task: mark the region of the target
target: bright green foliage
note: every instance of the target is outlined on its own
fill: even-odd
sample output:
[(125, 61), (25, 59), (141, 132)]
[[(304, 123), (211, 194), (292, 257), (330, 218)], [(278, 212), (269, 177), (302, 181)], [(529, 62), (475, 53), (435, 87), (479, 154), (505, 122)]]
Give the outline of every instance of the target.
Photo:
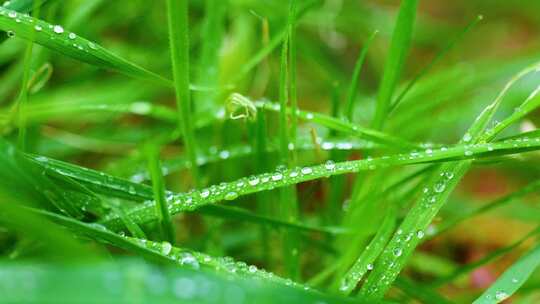
[[(495, 303), (509, 299), (514, 303), (535, 303), (538, 294), (540, 161), (540, 133), (537, 129), (540, 100), (540, 68), (538, 43), (540, 2), (534, 1), (425, 1), (219, 0), (115, 1), (93, 0), (13, 0), (0, 4), (0, 156), (0, 302), (21, 303), (67, 302), (156, 303), (473, 303)], [(492, 286), (483, 291), (476, 287), (493, 277)]]

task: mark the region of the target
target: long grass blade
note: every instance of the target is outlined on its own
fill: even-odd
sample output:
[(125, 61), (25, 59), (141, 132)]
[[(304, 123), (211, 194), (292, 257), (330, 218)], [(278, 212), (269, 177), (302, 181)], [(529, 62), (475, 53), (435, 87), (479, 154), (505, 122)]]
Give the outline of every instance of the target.
[(17, 12), (0, 6), (0, 30), (7, 31), (11, 31), (16, 36), (28, 40), (32, 40), (36, 43), (69, 57), (98, 67), (115, 70), (132, 77), (149, 80), (166, 85), (171, 85), (170, 81), (114, 54), (94, 42), (90, 41), (64, 29), (61, 25), (53, 25), (46, 22)]
[(181, 0), (167, 0), (167, 11), (169, 31), (169, 37), (171, 57), (178, 114), (178, 124), (183, 135), (184, 145), (191, 164), (191, 172), (195, 185), (200, 185), (200, 181), (197, 164), (197, 150), (195, 141), (192, 121), (191, 100), (191, 96), (189, 88), (190, 70), (189, 65), (190, 61), (189, 56), (189, 48), (188, 7), (188, 2)]
[(393, 95), (402, 72), (405, 61), (410, 47), (418, 2), (418, 0), (402, 0), (400, 6), (398, 15), (394, 29), (389, 53), (385, 64), (384, 71), (377, 98), (377, 105), (374, 119), (372, 125), (376, 129), (381, 129), (389, 111)]
[(532, 250), (522, 257), (509, 268), (498, 278), (496, 282), (489, 287), (480, 297), (473, 302), (473, 304), (496, 303), (502, 302), (514, 293), (523, 285), (533, 272), (537, 269), (540, 264), (540, 246), (536, 246)]

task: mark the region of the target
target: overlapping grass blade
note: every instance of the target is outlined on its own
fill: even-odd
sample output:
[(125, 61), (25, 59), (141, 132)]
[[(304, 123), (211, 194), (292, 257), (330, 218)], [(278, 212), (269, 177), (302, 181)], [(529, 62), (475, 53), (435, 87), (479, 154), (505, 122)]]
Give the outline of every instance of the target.
[(364, 61), (370, 46), (378, 31), (374, 31), (369, 37), (364, 44), (359, 54), (354, 68), (352, 77), (347, 92), (347, 97), (345, 107), (345, 118), (347, 118), (349, 122), (353, 122), (354, 104), (355, 100), (357, 96), (358, 86), (360, 75)]
[[(381, 299), (390, 287), (404, 266), (407, 259), (416, 247), (420, 243), (426, 229), (438, 212), (460, 180), (472, 164), (470, 160), (453, 163), (445, 163), (435, 172), (425, 188), (422, 195), (409, 212), (401, 224), (398, 230), (378, 260), (375, 269), (368, 278), (368, 282), (363, 286), (360, 295), (370, 299)], [(510, 87), (527, 74), (535, 71), (540, 63), (535, 63), (521, 71), (511, 78), (493, 102), (482, 111), (463, 137), (460, 143), (466, 146), (483, 143), (497, 134), (489, 131), (484, 132), (489, 122), (492, 118)], [(464, 154), (470, 154), (467, 149)], [(503, 131), (499, 128), (498, 132)]]
[(376, 129), (381, 129), (389, 111), (393, 95), (402, 72), (405, 61), (410, 47), (418, 2), (418, 0), (402, 0), (393, 33), (389, 53), (385, 64), (384, 71), (377, 98), (377, 105), (374, 119), (372, 125)]
[[(303, 182), (341, 174), (372, 170), (383, 167), (463, 160), (469, 163), (471, 159), (493, 156), (492, 155), (521, 153), (527, 151), (535, 150), (540, 148), (540, 138), (532, 138), (527, 141), (515, 140), (495, 143), (468, 145), (459, 145), (452, 147), (444, 147), (437, 150), (427, 149), (422, 152), (414, 152), (364, 160), (340, 162), (341, 163), (328, 162), (321, 165), (308, 167), (287, 169), (253, 176), (195, 191), (189, 194), (181, 194), (171, 195), (168, 202), (171, 214), (193, 210), (203, 206), (226, 200), (233, 200), (241, 196), (296, 184)], [(139, 223), (155, 220), (155, 215), (153, 211), (155, 207), (152, 201), (131, 209), (130, 216)], [(434, 185), (444, 181), (445, 187), (450, 187), (447, 183), (457, 183), (458, 179), (451, 175), (450, 169), (456, 166), (453, 162), (442, 165), (445, 175), (439, 176), (445, 180), (436, 180)], [(116, 217), (106, 218), (103, 223), (114, 229), (118, 229), (120, 223)], [(425, 202), (430, 206), (431, 201)]]
[[(198, 303), (202, 304), (223, 303), (233, 300), (240, 300), (252, 303), (284, 303), (292, 301), (296, 303), (311, 303), (322, 302), (330, 304), (347, 303), (358, 303), (351, 300), (323, 294), (313, 291), (304, 291), (293, 287), (245, 278), (232, 278), (207, 271), (197, 271), (192, 269), (168, 267), (164, 268), (135, 259), (120, 259), (114, 262), (84, 263), (67, 265), (58, 263), (47, 265), (35, 262), (1, 263), (4, 275), (0, 280), (1, 289), (9, 288), (9, 292), (4, 294), (4, 300), (11, 303), (20, 302), (28, 303), (37, 302), (58, 302), (59, 294), (65, 302), (79, 304), (91, 302), (96, 303), (112, 302), (117, 303), (127, 302), (132, 303)], [(118, 286), (119, 282), (125, 282), (124, 288), (111, 288), (111, 286)], [(27, 276), (32, 277), (35, 284), (28, 284)]]
[(391, 237), (396, 225), (396, 207), (391, 205), (387, 212), (384, 220), (376, 234), (354, 264), (340, 281), (339, 292), (347, 295), (351, 293), (362, 279), (364, 275), (373, 269), (373, 263), (382, 251)]
[(191, 174), (195, 185), (200, 186), (200, 179), (197, 163), (197, 151), (192, 120), (191, 97), (189, 86), (190, 76), (190, 51), (188, 17), (188, 2), (180, 0), (167, 0), (167, 11), (170, 49), (175, 90), (178, 116), (178, 126), (182, 133), (184, 142), (184, 146), (191, 164)]
[(0, 30), (13, 32), (18, 37), (25, 39), (31, 39), (36, 43), (69, 57), (98, 67), (115, 70), (132, 77), (144, 79), (163, 84), (168, 86), (172, 85), (170, 81), (160, 76), (122, 58), (112, 53), (94, 42), (90, 41), (64, 29), (61, 25), (53, 25), (46, 22), (17, 12), (0, 6)]
[(422, 77), (424, 77), (431, 69), (434, 66), (455, 46), (455, 44), (462, 40), (466, 33), (476, 26), (476, 24), (482, 20), (483, 16), (479, 15), (470, 23), (454, 38), (441, 50), (437, 54), (427, 65), (423, 67), (421, 71), (417, 74), (414, 77), (407, 85), (395, 100), (391, 104), (389, 112), (392, 112), (400, 103), (406, 95)]
[(516, 249), (523, 244), (532, 237), (536, 237), (540, 232), (540, 227), (537, 227), (518, 240), (507, 246), (498, 249), (491, 252), (484, 257), (478, 260), (463, 266), (457, 269), (453, 272), (446, 276), (439, 278), (432, 282), (431, 282), (430, 286), (436, 288), (453, 281), (458, 278), (471, 272), (503, 256)]
[(518, 290), (527, 280), (533, 272), (537, 269), (540, 264), (540, 247), (538, 245), (523, 256), (509, 268), (477, 299), (472, 304), (497, 303), (502, 302)]
[(154, 200), (156, 203), (156, 212), (161, 232), (163, 239), (175, 245), (175, 230), (167, 206), (165, 195), (165, 186), (161, 168), (162, 168), (159, 156), (160, 152), (158, 146), (151, 144), (147, 148), (148, 167), (151, 177)]
[[(302, 120), (319, 124), (333, 130), (353, 135), (386, 145), (390, 148), (393, 148), (397, 150), (402, 150), (418, 148), (418, 145), (409, 142), (403, 139), (369, 128), (364, 127), (344, 121), (343, 120), (326, 115), (312, 112), (298, 111), (297, 116)], [(270, 102), (259, 101), (255, 102), (255, 106), (263, 110), (272, 111), (276, 112), (280, 111), (280, 106)], [(291, 113), (291, 109), (287, 109), (287, 115)]]
[[(31, 160), (36, 161), (49, 170), (56, 172), (76, 181), (91, 189), (97, 193), (110, 197), (116, 197), (129, 200), (140, 201), (150, 200), (154, 199), (152, 188), (146, 185), (132, 182), (97, 171), (86, 168), (39, 156), (29, 156)], [(217, 206), (208, 206), (199, 210), (203, 214), (251, 222), (261, 224), (273, 226), (277, 228), (289, 228), (307, 232), (309, 231), (327, 234), (342, 234), (347, 232), (342, 229), (327, 227), (317, 227), (294, 222), (290, 222), (279, 219), (252, 213), (242, 209), (215, 205)], [(124, 215), (124, 210), (117, 210), (113, 214), (120, 217), (125, 226), (135, 235), (141, 235), (136, 227), (132, 229), (132, 225), (126, 223), (132, 221), (130, 217)], [(168, 191), (167, 195), (172, 195)]]

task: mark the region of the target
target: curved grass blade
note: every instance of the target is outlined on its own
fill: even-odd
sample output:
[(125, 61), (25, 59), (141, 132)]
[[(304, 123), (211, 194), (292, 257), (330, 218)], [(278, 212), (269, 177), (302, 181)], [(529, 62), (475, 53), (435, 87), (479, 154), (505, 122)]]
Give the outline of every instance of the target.
[(148, 166), (148, 170), (150, 173), (151, 177), (154, 200), (156, 203), (156, 213), (161, 230), (161, 234), (164, 240), (166, 240), (174, 244), (175, 242), (175, 231), (166, 203), (165, 194), (165, 186), (161, 168), (161, 163), (159, 159), (159, 147), (151, 145), (147, 148)]
[(376, 234), (354, 264), (340, 281), (339, 289), (340, 293), (347, 295), (351, 293), (362, 279), (366, 273), (374, 269), (373, 263), (382, 251), (390, 239), (395, 228), (397, 211), (395, 207), (391, 206), (387, 212), (384, 220)]
[[(381, 299), (389, 288), (404, 266), (408, 258), (420, 242), (419, 233), (423, 236), (424, 232), (457, 185), (470, 167), (473, 161), (467, 160), (455, 163), (444, 163), (435, 173), (427, 184), (420, 199), (415, 203), (401, 224), (399, 229), (402, 233), (396, 233), (379, 258), (377, 265), (381, 265), (369, 276), (368, 282), (362, 287), (360, 295), (369, 299)], [(492, 103), (482, 111), (460, 141), (461, 145), (484, 145), (487, 140), (496, 134), (492, 132), (485, 132), (486, 128), (510, 87), (527, 74), (537, 69), (538, 63), (524, 69), (510, 79)], [(466, 149), (465, 154), (470, 154)], [(405, 242), (406, 237), (409, 241)]]
[[(325, 164), (315, 166), (282, 170), (276, 172), (262, 174), (240, 179), (236, 181), (212, 186), (208, 188), (181, 194), (172, 194), (167, 198), (171, 214), (187, 211), (191, 211), (203, 206), (216, 203), (225, 200), (233, 200), (241, 196), (296, 184), (303, 182), (341, 174), (372, 170), (383, 167), (402, 165), (407, 165), (466, 159), (468, 163), (473, 162), (469, 159), (491, 156), (495, 154), (506, 153), (511, 154), (540, 149), (540, 137), (526, 141), (507, 141), (498, 143), (463, 145), (436, 150), (428, 149), (424, 152), (413, 152), (409, 154), (400, 154), (371, 159), (335, 163), (330, 161)], [(129, 214), (138, 224), (155, 220), (154, 207), (154, 202), (147, 202), (132, 209)], [(442, 168), (449, 174), (437, 175), (442, 180), (434, 179), (432, 190), (437, 185), (444, 183), (443, 191), (449, 184), (456, 183), (460, 179), (454, 178), (450, 169), (456, 166), (452, 163), (445, 163)], [(119, 229), (120, 222), (116, 217), (108, 217), (102, 222), (114, 230)], [(431, 209), (434, 205), (433, 194), (431, 190), (429, 195), (425, 202), (426, 206)], [(442, 193), (436, 192), (437, 196), (449, 194)]]
[(190, 46), (188, 20), (188, 5), (187, 1), (179, 0), (167, 0), (167, 15), (171, 58), (178, 116), (178, 126), (182, 133), (184, 142), (184, 146), (191, 164), (191, 174), (196, 186), (200, 186), (200, 178), (197, 165), (197, 149), (194, 134), (194, 130), (191, 117), (192, 116), (191, 103), (192, 102), (189, 88), (190, 74), (190, 65), (189, 50)]
[(509, 297), (519, 289), (523, 285), (533, 272), (537, 269), (540, 264), (540, 245), (538, 245), (525, 255), (523, 256), (501, 275), (494, 284), (493, 284), (478, 298), (472, 304), (479, 304), (498, 303), (503, 301)]
[[(0, 279), (0, 287), (5, 303), (58, 303), (60, 294), (63, 302), (76, 304), (93, 303), (194, 303), (202, 304), (231, 303), (232, 300), (247, 303), (269, 304), (274, 303), (323, 303), (334, 304), (359, 302), (314, 291), (306, 291), (290, 286), (245, 278), (225, 276), (219, 273), (174, 267), (161, 267), (136, 259), (123, 259), (116, 261), (85, 263), (56, 263), (48, 264), (25, 261), (16, 263), (4, 261), (0, 264), (4, 275)], [(28, 277), (32, 278), (33, 285), (28, 283)]]
[(403, 68), (410, 46), (413, 32), (413, 28), (418, 2), (418, 0), (403, 0), (400, 5), (399, 12), (394, 29), (388, 57), (384, 68), (383, 77), (380, 86), (377, 98), (377, 103), (375, 115), (372, 126), (376, 129), (381, 129), (390, 108), (390, 104), (397, 84), (402, 72)]
[(160, 76), (126, 60), (108, 51), (96, 43), (80, 37), (74, 33), (66, 31), (61, 25), (53, 25), (46, 22), (17, 12), (0, 6), (0, 30), (7, 31), (11, 31), (18, 37), (32, 40), (36, 43), (74, 59), (80, 61), (99, 67), (118, 71), (126, 75), (137, 78), (144, 79), (169, 86), (173, 85), (170, 81)]
[[(32, 156), (28, 155), (32, 160), (37, 161), (44, 167), (57, 173), (84, 184), (95, 192), (103, 195), (138, 201), (153, 200), (153, 189), (147, 185), (135, 183), (100, 172), (86, 168), (39, 156)], [(274, 218), (257, 215), (242, 209), (216, 205), (202, 208), (199, 210), (202, 214), (246, 221), (261, 224), (265, 224), (276, 227), (283, 227), (308, 232), (308, 231), (334, 235), (347, 233), (345, 230), (331, 227), (322, 227), (310, 226), (299, 223), (293, 223)], [(121, 219), (124, 224), (133, 235), (144, 235), (132, 220), (125, 213), (123, 209), (113, 212)], [(173, 195), (167, 191), (167, 195)]]
[(176, 247), (167, 242), (155, 242), (148, 240), (129, 237), (119, 235), (98, 224), (88, 224), (56, 214), (38, 210), (33, 211), (50, 219), (57, 223), (66, 227), (75, 232), (86, 236), (99, 242), (107, 243), (120, 248), (137, 253), (144, 257), (154, 261), (181, 266), (198, 270), (201, 267), (213, 270), (218, 273), (261, 280), (304, 290), (308, 288), (307, 287), (287, 279), (282, 278), (266, 271), (245, 263), (236, 261), (229, 257), (213, 257), (204, 253)]
[(414, 298), (418, 299), (421, 303), (432, 304), (448, 304), (455, 303), (450, 301), (432, 289), (426, 288), (420, 284), (416, 284), (412, 281), (404, 277), (400, 277), (395, 281), (395, 286), (403, 291), (407, 294)]
[(429, 70), (439, 62), (455, 45), (457, 43), (461, 41), (465, 35), (467, 33), (479, 23), (483, 19), (483, 15), (479, 15), (471, 22), (454, 38), (441, 50), (439, 52), (427, 65), (423, 67), (421, 71), (410, 81), (400, 94), (390, 106), (389, 112), (391, 112), (398, 106), (405, 96), (419, 80), (429, 72)]
[[(397, 147), (402, 150), (418, 148), (418, 145), (379, 131), (343, 121), (343, 120), (322, 114), (302, 111), (298, 111), (297, 115), (299, 118), (308, 122), (312, 122), (317, 123), (336, 131), (358, 136), (362, 138), (368, 139), (378, 143), (384, 144), (390, 147)], [(280, 112), (280, 105), (269, 102), (258, 101), (254, 103), (256, 107), (265, 110), (276, 112)], [(287, 114), (291, 114), (291, 109), (287, 109)]]
[(434, 237), (444, 233), (457, 225), (462, 222), (466, 220), (477, 216), (483, 214), (492, 210), (506, 205), (510, 203), (514, 200), (518, 198), (522, 197), (528, 194), (540, 191), (540, 181), (536, 181), (531, 183), (519, 190), (511, 193), (505, 196), (495, 200), (475, 210), (468, 213), (459, 215), (456, 217), (444, 222), (439, 225), (435, 234), (426, 236), (426, 239), (430, 239)]
[(478, 268), (491, 262), (501, 257), (517, 248), (530, 238), (539, 234), (540, 234), (540, 227), (537, 227), (518, 240), (511, 244), (505, 247), (495, 250), (479, 260), (476, 261), (456, 269), (456, 270), (448, 275), (438, 279), (434, 281), (430, 284), (433, 288), (436, 288), (453, 281), (458, 278), (473, 271)]
[(345, 117), (349, 122), (353, 122), (353, 118), (354, 102), (357, 95), (360, 73), (368, 51), (371, 44), (378, 32), (376, 29), (369, 37), (362, 48), (358, 56), (354, 69), (350, 84), (348, 88), (345, 109)]

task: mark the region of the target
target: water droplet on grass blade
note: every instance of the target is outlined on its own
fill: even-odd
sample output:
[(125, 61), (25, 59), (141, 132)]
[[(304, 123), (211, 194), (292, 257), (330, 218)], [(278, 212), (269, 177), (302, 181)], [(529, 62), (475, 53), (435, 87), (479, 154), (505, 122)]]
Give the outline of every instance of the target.
[(163, 242), (161, 248), (161, 252), (163, 255), (167, 255), (171, 252), (172, 248), (172, 245), (168, 242)]
[(64, 31), (63, 27), (59, 25), (56, 25), (53, 27), (53, 31), (58, 34), (60, 34), (64, 33)]
[(446, 186), (444, 183), (440, 182), (434, 185), (434, 189), (433, 190), (437, 193), (441, 193), (445, 190)]
[(325, 164), (325, 168), (328, 170), (334, 170), (336, 166), (334, 162), (332, 160), (328, 160)]
[(312, 169), (308, 167), (305, 167), (301, 169), (301, 173), (304, 175), (308, 175), (312, 173), (313, 171)]
[(237, 198), (238, 197), (238, 193), (233, 191), (231, 191), (226, 194), (224, 198), (226, 199), (224, 200), (233, 200)]
[(497, 291), (495, 295), (495, 298), (499, 301), (506, 300), (504, 299), (508, 298), (508, 294), (506, 292), (502, 291)]

